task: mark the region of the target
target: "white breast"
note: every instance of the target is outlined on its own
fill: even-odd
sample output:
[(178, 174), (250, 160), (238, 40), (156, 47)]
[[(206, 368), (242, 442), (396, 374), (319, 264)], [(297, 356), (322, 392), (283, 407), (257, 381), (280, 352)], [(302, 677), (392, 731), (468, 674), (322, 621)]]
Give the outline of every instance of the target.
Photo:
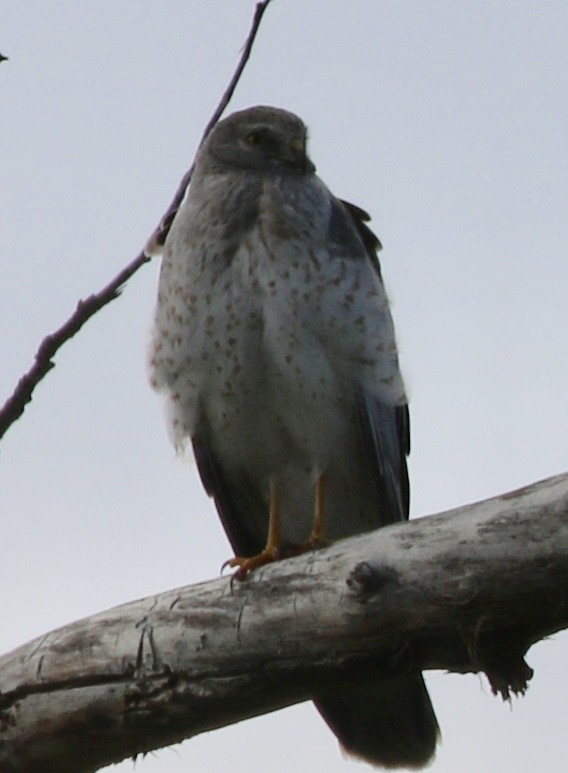
[(324, 468), (347, 433), (357, 389), (376, 393), (386, 402), (399, 405), (405, 399), (397, 362), (393, 330), (384, 289), (368, 261), (331, 257), (326, 249), (327, 215), (324, 207), (330, 196), (318, 179), (302, 200), (288, 201), (274, 179), (267, 183), (261, 196), (257, 224), (245, 234), (229, 262), (222, 256), (226, 245), (221, 236), (221, 226), (210, 223), (204, 231), (187, 225), (202, 220), (200, 208), (190, 199), (176, 218), (166, 243), (151, 359), (152, 382), (156, 388), (167, 391), (176, 443), (181, 444), (193, 434), (204, 414), (211, 432), (219, 438), (224, 464), (246, 464), (264, 474), (290, 457), (305, 467)]

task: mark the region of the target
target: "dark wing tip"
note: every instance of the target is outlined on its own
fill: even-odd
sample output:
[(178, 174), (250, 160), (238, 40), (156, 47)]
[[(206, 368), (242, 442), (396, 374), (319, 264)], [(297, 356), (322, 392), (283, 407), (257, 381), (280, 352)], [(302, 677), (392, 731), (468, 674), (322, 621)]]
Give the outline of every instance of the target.
[(199, 437), (192, 436), (192, 445), (198, 471), (206, 493), (213, 498), (224, 529), (236, 554), (243, 556), (254, 556), (262, 550), (267, 535), (258, 534), (253, 525), (260, 519), (250, 518), (251, 514), (268, 512), (255, 484), (244, 477), (234, 479), (226, 473), (216, 457), (212, 446), (207, 437), (207, 432), (203, 431)]
[(342, 199), (341, 202), (345, 207), (351, 217), (352, 221), (368, 252), (373, 255), (382, 249), (382, 245), (376, 234), (365, 224), (371, 221), (371, 217), (364, 209)]

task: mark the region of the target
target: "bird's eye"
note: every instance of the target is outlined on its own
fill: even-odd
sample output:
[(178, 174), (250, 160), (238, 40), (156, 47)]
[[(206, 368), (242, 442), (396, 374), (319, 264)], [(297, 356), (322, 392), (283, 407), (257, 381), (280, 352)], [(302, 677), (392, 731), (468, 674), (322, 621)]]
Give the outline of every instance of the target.
[(261, 132), (257, 131), (253, 131), (247, 134), (245, 139), (247, 143), (252, 146), (257, 146), (261, 144), (263, 140), (263, 136)]

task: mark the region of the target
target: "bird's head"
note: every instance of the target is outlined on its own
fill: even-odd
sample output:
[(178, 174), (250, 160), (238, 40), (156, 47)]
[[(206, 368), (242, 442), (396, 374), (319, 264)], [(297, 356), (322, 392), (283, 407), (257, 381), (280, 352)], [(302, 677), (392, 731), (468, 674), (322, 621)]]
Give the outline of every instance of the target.
[(304, 176), (315, 173), (315, 167), (307, 155), (306, 147), (307, 139), (307, 129), (303, 122), (294, 114), (281, 109), (264, 106), (258, 106), (234, 113), (216, 125), (201, 148), (197, 161), (217, 169), (235, 168), (273, 174)]

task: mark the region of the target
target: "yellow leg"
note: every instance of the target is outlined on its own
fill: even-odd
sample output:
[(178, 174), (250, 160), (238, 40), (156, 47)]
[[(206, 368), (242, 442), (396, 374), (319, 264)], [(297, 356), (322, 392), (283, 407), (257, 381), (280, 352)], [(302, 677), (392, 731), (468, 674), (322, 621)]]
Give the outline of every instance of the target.
[(236, 556), (223, 564), (222, 569), (227, 566), (238, 569), (233, 576), (232, 580), (244, 580), (252, 570), (276, 561), (281, 558), (296, 556), (325, 545), (325, 510), (326, 476), (322, 474), (317, 477), (315, 488), (314, 514), (311, 532), (307, 540), (299, 544), (282, 547), (280, 498), (275, 481), (271, 478), (270, 485), (269, 527), (266, 545), (260, 554), (250, 557)]
[(228, 566), (233, 568), (238, 567), (232, 579), (243, 580), (252, 570), (278, 560), (282, 554), (281, 525), (280, 498), (275, 481), (271, 478), (270, 488), (269, 526), (267, 540), (266, 544), (262, 552), (255, 556), (249, 557), (236, 556), (224, 563), (222, 569)]
[(326, 485), (326, 477), (323, 473), (318, 476), (315, 486), (314, 516), (311, 533), (306, 541), (288, 548), (285, 552), (286, 556), (295, 556), (323, 546), (326, 542), (325, 535), (325, 507)]
[(311, 541), (315, 547), (325, 541), (325, 507), (326, 481), (325, 474), (320, 474), (317, 479), (315, 490), (315, 509), (313, 526), (311, 534), (308, 541)]
[(272, 477), (269, 484), (270, 498), (269, 521), (269, 527), (267, 541), (265, 548), (265, 552), (267, 551), (276, 555), (281, 549), (281, 505), (279, 493), (275, 482)]

